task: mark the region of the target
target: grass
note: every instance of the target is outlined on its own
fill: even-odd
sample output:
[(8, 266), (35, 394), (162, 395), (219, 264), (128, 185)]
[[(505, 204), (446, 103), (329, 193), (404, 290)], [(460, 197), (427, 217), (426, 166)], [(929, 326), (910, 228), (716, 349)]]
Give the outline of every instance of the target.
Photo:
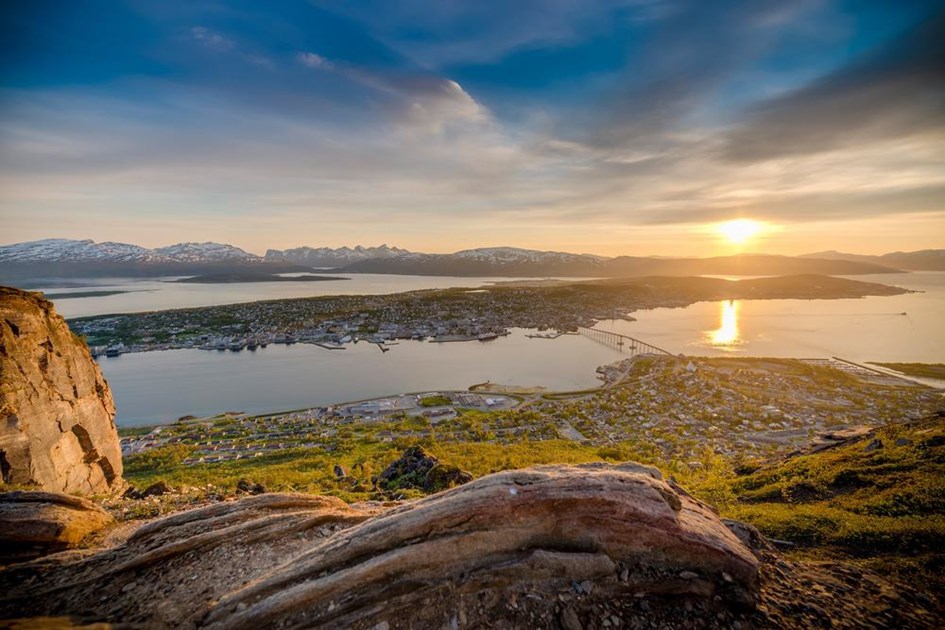
[(874, 568), (941, 595), (945, 593), (945, 447), (945, 423), (940, 417), (918, 422), (887, 426), (864, 438), (825, 451), (796, 457), (728, 479), (732, 500), (720, 504), (723, 516), (752, 523), (769, 537), (795, 543), (798, 556), (849, 560)]
[(449, 396), (438, 394), (420, 398), (419, 403), (423, 407), (434, 407), (450, 405), (452, 402)]
[[(752, 523), (769, 537), (794, 543), (791, 555), (808, 559), (838, 559), (858, 563), (940, 595), (945, 594), (945, 419), (937, 417), (910, 423), (888, 425), (863, 438), (833, 448), (763, 464), (724, 457), (707, 447), (674, 461), (652, 440), (640, 438), (605, 445), (557, 439), (531, 439), (527, 433), (496, 439), (496, 432), (529, 420), (523, 415), (465, 410), (457, 418), (432, 425), (426, 418), (403, 418), (366, 425), (347, 425), (321, 447), (290, 448), (261, 456), (208, 464), (182, 465), (196, 447), (179, 444), (160, 447), (126, 459), (124, 476), (140, 489), (162, 479), (176, 486), (200, 487), (215, 493), (232, 494), (240, 478), (263, 484), (269, 491), (293, 491), (336, 496), (348, 501), (389, 498), (374, 487), (371, 481), (408, 447), (419, 443), (431, 454), (478, 477), (498, 471), (544, 464), (573, 464), (595, 461), (619, 462), (632, 460), (659, 467), (696, 497), (718, 507), (722, 516)], [(334, 473), (335, 464), (346, 468), (349, 476), (339, 480)], [(230, 425), (231, 418), (215, 418), (216, 425)], [(407, 491), (403, 497), (419, 496), (419, 491)], [(574, 426), (587, 430), (577, 418)]]

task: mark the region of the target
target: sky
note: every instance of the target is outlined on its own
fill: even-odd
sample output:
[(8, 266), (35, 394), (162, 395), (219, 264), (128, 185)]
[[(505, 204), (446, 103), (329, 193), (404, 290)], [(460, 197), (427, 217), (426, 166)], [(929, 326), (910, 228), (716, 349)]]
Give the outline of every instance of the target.
[[(60, 1), (34, 0), (7, 5), (0, 17), (0, 244), (52, 237), (105, 239), (156, 247), (182, 241), (224, 241), (261, 254), (268, 248), (388, 244), (430, 253), (499, 245), (612, 255), (716, 255), (742, 250), (795, 254), (831, 249), (861, 253), (945, 247), (945, 9), (940, 1), (908, 0), (474, 0), (316, 0)], [(740, 245), (721, 237), (715, 225), (731, 219), (755, 219), (762, 230)]]

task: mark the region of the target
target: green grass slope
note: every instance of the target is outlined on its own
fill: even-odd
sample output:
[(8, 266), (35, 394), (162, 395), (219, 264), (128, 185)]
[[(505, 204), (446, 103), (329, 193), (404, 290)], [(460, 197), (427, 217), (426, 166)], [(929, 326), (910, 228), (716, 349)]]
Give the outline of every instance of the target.
[(940, 414), (920, 421), (887, 426), (832, 448), (794, 457), (718, 482), (730, 489), (734, 499), (721, 507), (724, 516), (752, 523), (771, 538), (794, 543), (790, 553), (807, 558), (849, 560), (941, 595), (945, 592), (945, 416)]

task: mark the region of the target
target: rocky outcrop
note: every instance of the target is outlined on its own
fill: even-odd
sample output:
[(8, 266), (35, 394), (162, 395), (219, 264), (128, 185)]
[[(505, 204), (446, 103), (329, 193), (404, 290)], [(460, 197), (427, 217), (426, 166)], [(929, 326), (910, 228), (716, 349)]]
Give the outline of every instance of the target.
[(89, 555), (59, 554), (0, 571), (0, 617), (68, 617), (74, 622), (119, 621), (130, 626), (198, 628), (438, 628), (517, 627), (566, 628), (656, 628), (933, 627), (937, 618), (921, 600), (897, 590), (878, 577), (850, 566), (804, 565), (785, 561), (750, 527), (730, 531), (709, 508), (663, 480), (656, 470), (633, 463), (620, 465), (547, 466), (495, 474), (421, 500), (392, 507), (377, 505), (348, 506), (336, 498), (271, 493), (196, 509), (144, 524), (119, 545)]
[(74, 336), (63, 319), (56, 314), (52, 304), (35, 293), (0, 286), (0, 462), (0, 471), (4, 484), (38, 486), (44, 490), (87, 495), (110, 492), (120, 487), (122, 468), (119, 440), (114, 422), (114, 404), (110, 390), (86, 345)]
[(404, 489), (418, 489), (428, 493), (439, 492), (461, 484), (467, 483), (472, 480), (472, 476), (466, 472), (453, 465), (440, 462), (437, 458), (426, 453), (421, 446), (413, 446), (404, 451), (400, 458), (393, 462), (378, 476), (377, 484), (382, 490), (392, 491)]
[[(465, 618), (475, 626), (491, 619), (493, 614), (475, 602), (481, 593), (494, 590), (500, 593), (526, 586), (526, 591), (542, 599), (553, 598), (560, 589), (571, 590), (574, 584), (599, 584), (602, 592), (618, 588), (627, 596), (636, 591), (710, 598), (717, 595), (733, 607), (752, 606), (757, 587), (758, 561), (706, 506), (674, 491), (655, 470), (635, 464), (616, 466), (602, 465), (542, 467), (496, 474), (396, 509), (342, 533), (266, 578), (223, 598), (206, 619), (211, 627), (249, 628), (281, 621), (290, 625), (309, 623), (362, 627), (407, 618), (424, 627), (449, 624), (447, 611), (426, 611), (424, 601), (439, 597), (463, 608)], [(625, 570), (628, 579), (618, 581)]]
[(220, 503), (164, 517), (141, 526), (119, 544), (91, 555), (59, 554), (9, 567), (0, 573), (0, 619), (68, 616), (76, 622), (115, 621), (146, 628), (195, 627), (206, 613), (210, 603), (254, 579), (264, 577), (284, 563), (323, 543), (337, 532), (366, 520), (378, 511), (372, 508), (354, 509), (337, 498), (273, 493)]
[(75, 547), (90, 535), (115, 522), (113, 517), (97, 505), (85, 499), (59, 493), (18, 491), (0, 494), (0, 564), (29, 559)]
[[(541, 467), (492, 475), (416, 502), (389, 509), (374, 516), (331, 498), (268, 494), (172, 516), (143, 526), (122, 545), (76, 562), (51, 559), (11, 568), (0, 576), (0, 613), (24, 606), (36, 616), (74, 614), (88, 606), (88, 591), (102, 595), (101, 618), (174, 626), (170, 619), (155, 617), (165, 599), (172, 600), (176, 616), (201, 626), (236, 628), (306, 625), (367, 628), (379, 623), (442, 626), (460, 605), (469, 624), (488, 622), (506, 591), (518, 590), (555, 605), (558, 593), (573, 593), (575, 583), (588, 595), (633, 597), (634, 593), (657, 593), (706, 601), (736, 610), (752, 608), (757, 590), (758, 561), (707, 507), (673, 489), (652, 469), (633, 464)], [(488, 591), (496, 595), (489, 606), (478, 599)], [(29, 581), (28, 575), (44, 574), (42, 583)], [(421, 604), (427, 600), (442, 601), (440, 607)]]

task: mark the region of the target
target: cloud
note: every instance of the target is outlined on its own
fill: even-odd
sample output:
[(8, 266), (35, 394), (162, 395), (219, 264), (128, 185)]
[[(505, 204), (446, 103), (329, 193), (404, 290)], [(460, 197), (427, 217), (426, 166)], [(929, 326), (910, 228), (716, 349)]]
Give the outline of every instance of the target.
[(299, 52), (296, 57), (302, 64), (310, 68), (317, 68), (327, 70), (334, 70), (335, 64), (319, 54), (311, 52)]
[(728, 135), (724, 152), (726, 158), (735, 162), (751, 162), (832, 150), (837, 148), (926, 133), (945, 128), (945, 12), (941, 12), (881, 49), (798, 90), (763, 103), (752, 111), (748, 122), (737, 127)]
[[(856, 28), (823, 18), (817, 3), (654, 1), (592, 3), (551, 0), (538, 3), (379, 3), (362, 9), (345, 2), (346, 19), (298, 2), (295, 13), (274, 12), (252, 2), (238, 12), (165, 9), (170, 15), (148, 42), (161, 68), (126, 73), (123, 66), (103, 80), (20, 87), (0, 92), (0, 209), (6, 214), (36, 210), (37, 221), (74, 213), (77, 225), (88, 211), (111, 218), (113, 227), (159, 211), (181, 226), (198, 214), (208, 226), (250, 221), (310, 232), (313, 245), (328, 222), (347, 235), (353, 223), (366, 238), (396, 229), (459, 239), (515, 228), (537, 245), (540, 233), (633, 235), (633, 227), (682, 235), (689, 225), (746, 213), (787, 225), (827, 218), (895, 217), (945, 210), (945, 131), (935, 127), (934, 87), (935, 39), (897, 40), (844, 70), (840, 66)], [(804, 49), (800, 62), (791, 46), (819, 38), (826, 43)], [(476, 74), (448, 65), (459, 60), (479, 60)], [(883, 40), (870, 32), (857, 34), (874, 47)], [(528, 81), (531, 73), (545, 73), (548, 81)], [(822, 49), (836, 54), (821, 62)]]
[(233, 49), (235, 44), (232, 40), (214, 31), (202, 26), (195, 26), (190, 29), (190, 34), (193, 39), (201, 43), (211, 49), (224, 52)]
[(722, 87), (741, 70), (750, 67), (790, 29), (790, 25), (816, 8), (814, 0), (800, 0), (792, 3), (748, 2), (709, 3), (696, 0), (674, 3), (665, 18), (652, 25), (646, 33), (644, 46), (627, 64), (623, 72), (610, 80), (615, 89), (604, 90), (597, 101), (585, 110), (587, 132), (582, 141), (601, 148), (614, 148), (647, 145), (659, 148), (675, 144), (680, 131), (693, 128), (693, 120), (710, 108)]

